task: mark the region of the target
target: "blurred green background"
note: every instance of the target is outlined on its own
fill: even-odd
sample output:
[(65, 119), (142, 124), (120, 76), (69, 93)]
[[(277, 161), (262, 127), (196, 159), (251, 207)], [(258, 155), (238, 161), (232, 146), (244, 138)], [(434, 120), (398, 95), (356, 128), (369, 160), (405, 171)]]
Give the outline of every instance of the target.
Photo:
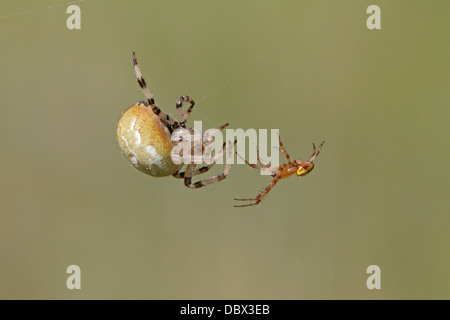
[[(0, 299), (434, 299), (450, 299), (449, 210), (449, 116), (450, 44), (448, 36), (449, 1), (166, 1), (105, 1), (87, 0), (77, 3), (81, 9), (81, 30), (67, 30), (67, 2), (54, 0), (2, 1), (0, 8), (1, 165), (0, 182)], [(326, 141), (313, 172), (302, 179), (294, 177), (281, 181), (258, 207), (235, 209), (233, 198), (254, 196), (272, 180), (243, 165), (233, 165), (228, 180), (199, 190), (188, 190), (180, 179), (148, 177), (134, 169), (121, 153), (116, 140), (116, 124), (123, 111), (143, 98), (135, 78), (130, 52), (136, 51), (141, 68), (159, 107), (175, 116), (175, 100), (186, 93), (198, 101), (190, 120), (203, 120), (203, 128), (213, 128), (229, 121), (231, 128), (279, 128), (285, 147), (293, 157), (306, 161), (312, 153), (312, 142)], [(66, 267), (73, 264), (81, 266), (81, 290), (66, 289)], [(366, 267), (374, 264), (381, 267), (381, 290), (366, 289)], [(381, 7), (381, 31), (366, 28), (367, 7), (373, 3)], [(206, 176), (223, 171), (222, 164)]]

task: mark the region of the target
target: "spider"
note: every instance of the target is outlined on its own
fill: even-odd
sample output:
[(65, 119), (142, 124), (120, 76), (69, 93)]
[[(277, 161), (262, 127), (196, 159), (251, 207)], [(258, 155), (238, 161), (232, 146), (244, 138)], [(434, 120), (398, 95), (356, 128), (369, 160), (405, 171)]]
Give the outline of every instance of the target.
[(246, 207), (256, 205), (260, 203), (267, 193), (275, 186), (279, 179), (283, 179), (287, 178), (291, 176), (295, 173), (300, 177), (304, 176), (313, 170), (314, 166), (314, 160), (319, 153), (324, 143), (323, 141), (317, 150), (313, 142), (313, 153), (309, 160), (305, 162), (298, 160), (291, 161), (289, 155), (285, 149), (279, 136), (279, 149), (285, 156), (288, 162), (277, 167), (273, 167), (266, 163), (261, 159), (259, 155), (259, 151), (257, 149), (257, 157), (263, 166), (259, 166), (254, 164), (250, 164), (247, 160), (243, 159), (247, 165), (252, 167), (269, 173), (273, 178), (272, 182), (257, 196), (255, 198), (243, 199), (239, 199), (235, 198), (234, 200), (241, 201), (254, 201), (256, 202), (242, 205), (236, 205), (233, 207)]
[[(171, 152), (174, 146), (182, 141), (172, 141), (172, 134), (176, 130), (186, 129), (186, 122), (195, 104), (194, 100), (187, 96), (181, 96), (177, 101), (176, 106), (178, 121), (174, 119), (157, 107), (153, 97), (143, 77), (134, 52), (132, 58), (137, 80), (146, 99), (130, 107), (120, 118), (117, 128), (117, 136), (118, 142), (124, 154), (135, 167), (140, 171), (155, 177), (163, 177), (171, 175), (176, 178), (184, 179), (185, 186), (193, 189), (202, 187), (225, 179), (230, 171), (231, 161), (229, 161), (223, 173), (204, 180), (192, 183), (192, 176), (207, 172), (214, 165), (216, 160), (224, 154), (226, 142), (221, 151), (215, 155), (211, 164), (196, 169), (196, 164), (192, 163), (187, 164), (185, 171), (181, 172), (182, 164), (176, 164), (172, 161)], [(199, 136), (194, 135), (194, 129), (189, 129), (188, 142), (200, 138), (202, 153), (213, 141), (203, 133)], [(229, 123), (226, 123), (215, 130), (220, 131), (227, 127)], [(187, 110), (182, 107), (184, 102), (189, 102), (190, 106)], [(229, 153), (231, 157), (233, 145), (230, 144)]]

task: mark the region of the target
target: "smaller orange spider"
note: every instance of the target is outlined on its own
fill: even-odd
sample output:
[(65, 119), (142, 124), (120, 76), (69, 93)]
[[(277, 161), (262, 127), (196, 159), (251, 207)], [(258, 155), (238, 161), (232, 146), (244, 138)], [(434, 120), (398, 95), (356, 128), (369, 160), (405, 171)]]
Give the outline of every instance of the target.
[(266, 163), (261, 159), (259, 155), (259, 151), (257, 149), (257, 157), (263, 166), (259, 166), (254, 164), (250, 164), (249, 162), (244, 159), (245, 163), (250, 166), (257, 169), (264, 171), (269, 172), (273, 179), (271, 183), (255, 198), (243, 199), (233, 199), (239, 201), (256, 201), (253, 203), (241, 205), (236, 205), (233, 207), (244, 207), (256, 205), (260, 203), (264, 197), (275, 185), (279, 179), (284, 179), (292, 176), (295, 172), (299, 178), (311, 172), (314, 167), (313, 161), (319, 153), (324, 143), (323, 141), (316, 152), (315, 144), (313, 142), (313, 153), (309, 160), (305, 162), (299, 160), (295, 160), (291, 162), (289, 154), (285, 150), (280, 138), (279, 136), (279, 150), (285, 155), (288, 162), (277, 167), (273, 167)]

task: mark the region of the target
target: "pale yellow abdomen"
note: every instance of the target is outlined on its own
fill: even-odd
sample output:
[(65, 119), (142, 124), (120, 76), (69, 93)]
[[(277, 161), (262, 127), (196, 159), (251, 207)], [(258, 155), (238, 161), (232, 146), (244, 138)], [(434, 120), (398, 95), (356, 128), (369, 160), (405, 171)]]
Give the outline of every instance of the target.
[(171, 175), (178, 171), (182, 165), (177, 165), (173, 163), (170, 156), (173, 146), (170, 133), (168, 129), (161, 121), (159, 117), (154, 114), (152, 110), (142, 103), (139, 103), (127, 109), (120, 119), (117, 128), (117, 139), (123, 153), (133, 165), (140, 171), (155, 177), (162, 177)]

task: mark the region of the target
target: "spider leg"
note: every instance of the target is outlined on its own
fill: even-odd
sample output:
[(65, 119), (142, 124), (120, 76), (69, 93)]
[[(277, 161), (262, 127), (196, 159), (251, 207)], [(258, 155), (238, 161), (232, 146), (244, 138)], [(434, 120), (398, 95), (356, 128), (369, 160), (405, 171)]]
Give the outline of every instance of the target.
[[(226, 123), (218, 128), (210, 130), (208, 130), (208, 132), (203, 133), (202, 138), (202, 152), (204, 153), (207, 148), (214, 142), (213, 136), (218, 132), (222, 131), (223, 129), (229, 125), (229, 123)], [(224, 142), (222, 149), (219, 153), (215, 154), (214, 157), (208, 159), (208, 162), (215, 163), (218, 159), (222, 157), (225, 151), (226, 142), (225, 144)], [(237, 140), (235, 140), (233, 146), (231, 144), (230, 147), (232, 149), (235, 144), (236, 146)]]
[(315, 144), (313, 142), (313, 153), (309, 161), (309, 162), (313, 162), (316, 156), (320, 153), (321, 149), (324, 144), (324, 140), (320, 145), (318, 149), (317, 150), (316, 152)]
[[(226, 143), (224, 143), (221, 152), (213, 158), (213, 162), (210, 164), (206, 166), (193, 170), (190, 174), (191, 176), (196, 175), (198, 175), (206, 172), (210, 170), (210, 169), (215, 163), (218, 158), (222, 157), (223, 154), (225, 150)], [(172, 175), (172, 176), (176, 178), (185, 178), (186, 174), (186, 169), (184, 172), (180, 172), (180, 170), (176, 172)]]
[(206, 186), (207, 185), (218, 182), (224, 180), (227, 176), (230, 170), (231, 166), (232, 149), (234, 145), (230, 141), (229, 154), (229, 160), (227, 165), (223, 173), (220, 174), (207, 179), (198, 181), (199, 182), (192, 183), (192, 178), (195, 166), (195, 164), (189, 164), (186, 169), (185, 173), (184, 182), (187, 187), (194, 189)]
[[(221, 152), (220, 152), (212, 158), (212, 162), (215, 163), (218, 159), (222, 157), (225, 151), (226, 143), (224, 143), (222, 148)], [(229, 153), (228, 163), (230, 163), (230, 161), (232, 153), (232, 149), (235, 144), (236, 146), (237, 140), (235, 140), (232, 146), (230, 143), (229, 149), (230, 155)], [(227, 123), (226, 125), (228, 125)]]
[[(241, 159), (245, 161), (246, 164), (254, 168), (268, 172), (271, 172), (276, 171), (276, 168), (274, 168), (267, 163), (263, 160), (262, 159), (259, 154), (259, 149), (257, 147), (257, 157), (258, 161), (266, 168), (262, 168), (262, 167), (257, 165), (251, 164), (244, 158), (237, 153), (236, 153)], [(266, 169), (271, 169), (269, 170)]]
[[(191, 172), (191, 176), (201, 174), (206, 172), (216, 163), (211, 163), (213, 164), (196, 169)], [(181, 172), (178, 171), (172, 175), (173, 177), (178, 178), (184, 179), (187, 171)]]
[(136, 76), (143, 93), (146, 98), (148, 103), (155, 115), (159, 116), (162, 121), (170, 126), (170, 129), (177, 128), (179, 125), (179, 123), (161, 110), (161, 109), (156, 106), (153, 96), (147, 86), (146, 82), (143, 77), (134, 52), (132, 55), (133, 59), (133, 63)]
[[(252, 167), (259, 170), (269, 172), (273, 172), (273, 168), (267, 165), (262, 162), (261, 163), (266, 167), (262, 167), (254, 164), (251, 164), (244, 158), (237, 153), (236, 153), (245, 163), (251, 167)], [(258, 158), (259, 160), (259, 155)]]
[(259, 154), (259, 150), (257, 147), (257, 158), (263, 166), (268, 168), (272, 170), (276, 170), (274, 168), (262, 160), (262, 159)]
[[(177, 101), (176, 105), (179, 121), (181, 127), (185, 128), (185, 124), (195, 104), (194, 100), (192, 99), (188, 96), (181, 96)], [(182, 107), (183, 102), (188, 102), (191, 104), (189, 108), (185, 111)]]
[[(208, 134), (207, 136), (204, 132), (203, 137), (203, 138), (208, 137), (208, 138), (213, 136), (217, 133), (221, 131), (229, 125), (229, 123), (227, 123), (215, 129), (212, 129), (208, 130)], [(204, 141), (205, 143), (205, 138)]]
[[(229, 125), (229, 123), (227, 123), (215, 129), (211, 129), (206, 132), (205, 131), (202, 135), (202, 145), (203, 153), (207, 147), (214, 141), (213, 136), (217, 133), (221, 131)], [(214, 157), (212, 161), (216, 162), (215, 161), (219, 158), (222, 157), (224, 149), (224, 148), (226, 144), (225, 142), (222, 149), (222, 152), (218, 154), (220, 155)], [(233, 143), (236, 144), (237, 140)]]
[(256, 197), (255, 198), (243, 199), (239, 199), (235, 198), (234, 200), (241, 201), (256, 201), (253, 203), (251, 203), (243, 205), (234, 205), (234, 207), (246, 207), (256, 205), (258, 205), (269, 191), (275, 186), (278, 181), (280, 177), (280, 175), (281, 174), (277, 173), (270, 184)]
[(279, 143), (279, 147), (278, 149), (285, 155), (288, 162), (290, 163), (291, 161), (290, 162), (290, 157), (286, 150), (285, 149), (281, 140), (279, 133), (278, 132)]

